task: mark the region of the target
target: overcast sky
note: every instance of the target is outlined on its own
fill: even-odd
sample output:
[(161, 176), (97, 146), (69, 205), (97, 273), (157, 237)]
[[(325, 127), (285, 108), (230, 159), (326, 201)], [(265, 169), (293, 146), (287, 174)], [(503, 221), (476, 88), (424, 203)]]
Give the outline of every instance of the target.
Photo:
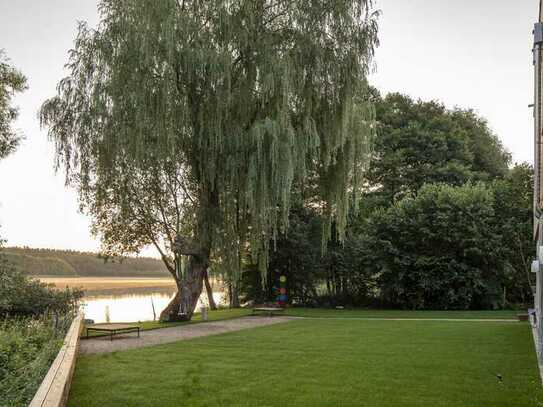
[[(532, 161), (532, 115), (528, 107), (532, 99), (532, 28), (537, 16), (538, 0), (377, 0), (376, 5), (382, 12), (380, 20), (380, 45), (376, 57), (376, 71), (370, 81), (383, 92), (399, 91), (424, 100), (437, 99), (449, 106), (471, 107), (488, 119), (490, 126), (513, 155), (515, 161)], [(4, 48), (12, 63), (28, 77), (29, 90), (15, 99), (21, 114), (15, 126), (27, 137), (17, 152), (0, 163), (0, 236), (7, 239), (10, 245), (96, 251), (100, 243), (90, 235), (88, 218), (78, 212), (77, 194), (65, 187), (63, 173), (54, 173), (54, 151), (44, 132), (40, 130), (37, 115), (38, 108), (45, 99), (54, 95), (57, 82), (62, 78), (68, 50), (72, 47), (77, 21), (83, 20), (94, 26), (98, 19), (95, 0), (0, 0), (0, 48)]]

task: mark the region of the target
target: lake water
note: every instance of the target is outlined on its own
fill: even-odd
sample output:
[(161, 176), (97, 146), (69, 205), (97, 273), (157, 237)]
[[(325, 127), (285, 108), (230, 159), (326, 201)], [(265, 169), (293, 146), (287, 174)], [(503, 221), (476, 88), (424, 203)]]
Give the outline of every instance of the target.
[[(96, 322), (134, 322), (158, 319), (162, 310), (166, 307), (175, 294), (173, 290), (170, 294), (162, 292), (147, 293), (143, 294), (139, 293), (134, 294), (87, 296), (83, 298), (83, 306), (85, 318), (94, 320)], [(207, 305), (207, 295), (203, 293), (198, 303), (197, 310), (203, 305)], [(214, 293), (214, 298), (217, 303), (221, 302), (223, 298), (222, 293)], [(154, 305), (155, 315), (153, 312)]]
[[(134, 322), (158, 319), (162, 310), (166, 307), (175, 294), (176, 290), (175, 284), (172, 279), (164, 278), (102, 278), (98, 277), (70, 278), (49, 277), (39, 279), (45, 282), (53, 284), (58, 288), (71, 287), (79, 287), (85, 290), (85, 295), (82, 302), (85, 318), (93, 320), (97, 323), (102, 322)], [(224, 293), (218, 290), (218, 285), (214, 284), (213, 296), (217, 305), (224, 301)], [(208, 305), (207, 296), (204, 290), (197, 306), (197, 310), (203, 305)]]

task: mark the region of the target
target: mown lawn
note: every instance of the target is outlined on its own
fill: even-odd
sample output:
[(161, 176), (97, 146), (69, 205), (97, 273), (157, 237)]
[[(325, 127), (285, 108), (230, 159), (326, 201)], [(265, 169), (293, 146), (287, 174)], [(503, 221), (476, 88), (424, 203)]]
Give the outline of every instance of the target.
[(291, 308), (286, 310), (286, 315), (319, 318), (400, 318), (427, 319), (517, 319), (517, 314), (522, 313), (526, 313), (526, 311), (513, 311), (509, 310), (489, 311), (419, 311), (397, 310), (354, 309), (345, 309), (341, 310), (321, 308)]
[[(339, 310), (335, 309), (309, 308), (291, 308), (285, 310), (285, 315), (290, 316), (313, 318), (389, 318), (440, 319), (515, 319), (517, 314), (523, 311), (512, 311), (508, 310), (492, 311), (416, 311), (394, 310), (350, 309)], [(216, 321), (252, 315), (252, 308), (239, 308), (237, 309), (221, 309), (208, 312), (208, 321)], [(181, 325), (203, 322), (200, 313), (196, 313), (190, 322), (176, 322), (144, 321), (131, 324), (138, 324), (143, 331), (148, 330), (166, 328)], [(106, 336), (110, 335), (98, 332), (90, 332), (89, 337)], [(82, 337), (86, 338), (86, 330), (83, 330)]]
[(514, 407), (543, 405), (543, 392), (539, 383), (537, 365), (529, 325), (525, 323), (500, 322), (388, 321), (313, 319), (292, 321), (288, 323), (129, 351), (81, 357), (78, 361), (69, 406), (386, 406), (501, 406)]

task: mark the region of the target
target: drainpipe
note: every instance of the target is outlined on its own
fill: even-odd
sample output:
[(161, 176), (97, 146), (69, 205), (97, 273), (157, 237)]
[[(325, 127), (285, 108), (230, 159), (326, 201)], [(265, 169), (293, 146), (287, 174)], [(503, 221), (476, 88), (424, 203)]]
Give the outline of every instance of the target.
[(536, 312), (535, 319), (537, 342), (537, 351), (540, 361), (543, 354), (543, 320), (542, 316), (543, 296), (543, 272), (542, 268), (543, 262), (543, 233), (541, 213), (542, 193), (542, 154), (543, 132), (542, 124), (543, 122), (543, 100), (542, 100), (543, 88), (543, 0), (540, 0), (540, 4), (539, 21), (535, 24), (533, 33), (534, 37), (533, 59), (534, 67), (534, 102), (533, 106), (534, 120), (534, 198), (533, 202), (534, 222), (534, 239), (537, 243), (536, 250), (537, 259), (532, 263), (532, 270), (536, 275), (536, 288), (534, 298), (534, 304)]

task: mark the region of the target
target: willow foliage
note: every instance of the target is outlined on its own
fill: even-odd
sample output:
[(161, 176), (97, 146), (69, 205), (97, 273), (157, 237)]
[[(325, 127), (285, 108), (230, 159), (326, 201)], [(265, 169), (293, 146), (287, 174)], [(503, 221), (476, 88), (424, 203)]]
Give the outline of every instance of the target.
[(184, 187), (194, 197), (192, 238), (201, 245), (211, 247), (215, 256), (231, 266), (237, 264), (237, 252), (248, 242), (265, 264), (268, 240), (287, 228), (293, 182), (318, 174), (322, 197), (321, 212), (338, 225), (339, 235), (343, 233), (347, 215), (368, 159), (369, 142), (373, 132), (373, 109), (365, 97), (366, 81), (377, 40), (377, 15), (370, 0), (318, 0), (304, 1), (282, 0), (103, 0), (100, 4), (101, 22), (95, 30), (82, 23), (67, 66), (70, 74), (58, 85), (58, 95), (45, 103), (41, 111), (42, 124), (49, 126), (49, 135), (55, 143), (59, 165), (66, 168), (69, 181), (78, 186), (83, 204), (99, 210), (102, 201), (111, 207), (111, 193), (118, 193), (117, 208), (132, 204), (122, 193), (122, 184), (131, 184), (130, 178), (166, 163), (186, 180)]

